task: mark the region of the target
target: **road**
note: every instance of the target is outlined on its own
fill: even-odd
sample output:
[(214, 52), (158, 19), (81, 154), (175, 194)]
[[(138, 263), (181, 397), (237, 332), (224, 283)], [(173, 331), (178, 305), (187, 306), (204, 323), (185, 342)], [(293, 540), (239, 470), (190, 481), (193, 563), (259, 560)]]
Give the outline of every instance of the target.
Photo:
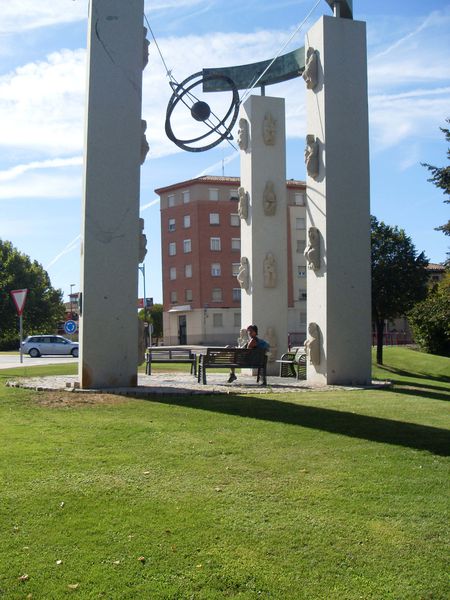
[(76, 363), (79, 361), (71, 356), (48, 356), (36, 358), (32, 358), (27, 355), (23, 355), (23, 363), (20, 363), (20, 354), (4, 354), (0, 353), (0, 369), (4, 369), (30, 366), (55, 364), (72, 363)]

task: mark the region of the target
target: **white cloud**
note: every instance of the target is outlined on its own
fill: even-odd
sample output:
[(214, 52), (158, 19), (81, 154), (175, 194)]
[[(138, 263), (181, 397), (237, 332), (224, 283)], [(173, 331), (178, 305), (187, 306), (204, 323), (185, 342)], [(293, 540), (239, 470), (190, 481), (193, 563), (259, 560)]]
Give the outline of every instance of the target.
[(87, 0), (60, 0), (56, 1), (22, 0), (7, 0), (2, 3), (0, 14), (0, 33), (9, 33), (34, 29), (59, 24), (68, 23), (81, 20), (87, 18), (87, 8), (88, 4)]
[(82, 156), (78, 157), (74, 157), (65, 159), (53, 159), (41, 161), (36, 161), (26, 164), (17, 165), (9, 169), (0, 172), (0, 181), (6, 181), (15, 179), (29, 171), (44, 169), (72, 166), (81, 166), (83, 162)]
[(45, 267), (46, 271), (57, 262), (65, 255), (75, 250), (80, 250), (80, 245), (81, 235), (78, 235), (64, 247), (64, 249), (51, 259), (49, 263)]
[(0, 200), (9, 200), (19, 198), (42, 198), (53, 199), (73, 198), (80, 197), (82, 192), (81, 185), (81, 177), (79, 172), (73, 173), (61, 173), (57, 171), (50, 171), (46, 173), (26, 173), (5, 184), (3, 182), (0, 188)]

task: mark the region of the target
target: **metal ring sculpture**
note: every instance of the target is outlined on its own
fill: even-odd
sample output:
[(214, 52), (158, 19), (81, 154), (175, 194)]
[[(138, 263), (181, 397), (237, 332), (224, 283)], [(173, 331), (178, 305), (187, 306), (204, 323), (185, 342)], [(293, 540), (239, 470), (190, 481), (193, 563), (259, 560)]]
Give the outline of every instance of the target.
[[(169, 83), (174, 91), (169, 101), (166, 112), (165, 129), (168, 138), (185, 151), (200, 152), (213, 148), (225, 139), (229, 141), (234, 138), (230, 133), (237, 119), (239, 108), (239, 92), (231, 77), (219, 74), (204, 75), (202, 71), (190, 76), (180, 83), (173, 82)], [(208, 80), (221, 80), (232, 93), (232, 99), (229, 108), (221, 121), (211, 110), (207, 103), (197, 99), (191, 90)], [(180, 101), (189, 109), (192, 117), (199, 122), (203, 122), (209, 127), (209, 131), (197, 137), (189, 139), (178, 139), (173, 133), (170, 120), (176, 106)], [(196, 147), (192, 145), (215, 133), (219, 137), (209, 144)], [(218, 121), (217, 126), (211, 119)]]

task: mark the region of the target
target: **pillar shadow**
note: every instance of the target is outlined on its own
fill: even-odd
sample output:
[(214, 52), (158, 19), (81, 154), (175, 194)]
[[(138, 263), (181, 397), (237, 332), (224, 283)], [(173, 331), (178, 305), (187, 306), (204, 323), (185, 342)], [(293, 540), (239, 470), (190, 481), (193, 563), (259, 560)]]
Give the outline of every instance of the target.
[(328, 408), (307, 406), (256, 396), (221, 395), (207, 396), (156, 396), (148, 396), (149, 401), (186, 407), (266, 421), (284, 423), (375, 442), (396, 445), (429, 452), (446, 457), (450, 454), (450, 431), (435, 427), (336, 410)]

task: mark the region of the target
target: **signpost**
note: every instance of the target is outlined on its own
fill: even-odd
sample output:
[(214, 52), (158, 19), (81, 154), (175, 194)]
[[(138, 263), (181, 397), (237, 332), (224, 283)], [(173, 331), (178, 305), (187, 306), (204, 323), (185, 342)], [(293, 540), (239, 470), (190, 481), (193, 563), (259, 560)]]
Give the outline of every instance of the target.
[(77, 323), (73, 320), (67, 320), (64, 324), (64, 329), (65, 333), (71, 335), (75, 333), (77, 329)]
[(28, 289), (20, 289), (16, 290), (11, 290), (10, 294), (16, 307), (16, 310), (19, 317), (19, 327), (20, 349), (20, 363), (23, 363), (23, 352), (22, 348), (23, 336), (23, 312), (27, 295)]

